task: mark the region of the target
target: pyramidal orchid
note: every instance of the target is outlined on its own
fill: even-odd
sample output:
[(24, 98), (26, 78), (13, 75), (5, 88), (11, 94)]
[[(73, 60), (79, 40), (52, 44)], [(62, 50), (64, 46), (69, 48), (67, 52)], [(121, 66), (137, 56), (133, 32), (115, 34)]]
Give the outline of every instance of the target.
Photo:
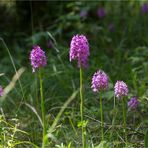
[(126, 111), (127, 113), (126, 104), (127, 104), (126, 101), (125, 97), (127, 97), (129, 90), (128, 92), (128, 87), (126, 83), (122, 81), (117, 81), (114, 87), (114, 92), (116, 97), (120, 100), (122, 100), (122, 105), (123, 119), (123, 127), (124, 127), (123, 131), (125, 135), (126, 147), (127, 148), (127, 143), (128, 143), (127, 139), (126, 124)]
[(46, 141), (47, 138), (45, 138), (46, 136), (46, 127), (45, 112), (45, 103), (43, 93), (43, 82), (41, 68), (46, 66), (47, 64), (47, 59), (45, 53), (41, 48), (40, 46), (36, 45), (37, 46), (33, 46), (33, 48), (30, 53), (30, 59), (33, 72), (34, 72), (38, 69), (39, 71), (38, 72), (40, 84), (40, 89), (41, 105), (42, 118), (43, 126), (43, 130), (42, 134), (43, 132), (42, 143), (42, 147), (45, 147), (46, 143), (47, 139)]
[(77, 64), (80, 70), (80, 108), (81, 122), (82, 126), (81, 124), (82, 132), (82, 147), (85, 148), (85, 137), (84, 135), (85, 131), (83, 123), (84, 122), (83, 119), (83, 67), (84, 69), (88, 67), (88, 58), (90, 54), (89, 51), (89, 44), (87, 39), (85, 35), (80, 35), (78, 34), (73, 36), (71, 41), (70, 46), (69, 59), (71, 63), (72, 60), (76, 60), (77, 62)]
[(31, 51), (30, 55), (30, 59), (33, 72), (35, 72), (35, 70), (41, 68), (41, 67), (45, 67), (47, 64), (47, 59), (45, 53), (41, 48), (40, 46), (36, 45), (36, 47), (35, 45)]
[(86, 37), (87, 36), (81, 35), (77, 35), (73, 36), (73, 37), (70, 44), (70, 50), (69, 55), (70, 63), (72, 60), (76, 60), (78, 64), (79, 69), (80, 67), (85, 68), (88, 66), (88, 58), (90, 54), (89, 51), (89, 46), (88, 41)]
[(101, 124), (101, 131), (102, 141), (104, 141), (104, 127), (103, 112), (103, 107), (102, 107), (103, 105), (102, 100), (101, 91), (106, 90), (108, 88), (109, 82), (107, 74), (102, 70), (97, 70), (99, 71), (95, 72), (92, 78), (91, 89), (92, 87), (93, 92), (99, 92), (100, 98), (100, 108)]
[(128, 102), (128, 106), (130, 110), (132, 110), (136, 109), (139, 103), (139, 102), (137, 98), (138, 97), (132, 97)]

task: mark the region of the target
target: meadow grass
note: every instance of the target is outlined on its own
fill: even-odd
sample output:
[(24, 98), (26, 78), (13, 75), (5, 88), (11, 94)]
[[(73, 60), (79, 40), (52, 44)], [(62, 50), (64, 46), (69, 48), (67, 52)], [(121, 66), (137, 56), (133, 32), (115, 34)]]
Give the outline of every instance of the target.
[[(106, 18), (100, 19), (95, 17), (93, 9), (97, 10), (98, 6), (94, 3), (84, 2), (88, 6), (89, 14), (87, 19), (81, 20), (75, 10), (80, 9), (85, 6), (82, 2), (78, 3), (72, 2), (63, 4), (72, 9), (74, 13), (69, 13), (65, 14), (55, 21), (54, 25), (46, 29), (46, 31), (36, 29), (33, 22), (37, 18), (32, 17), (32, 36), (27, 37), (22, 41), (27, 44), (23, 47), (17, 43), (14, 45), (7, 45), (8, 41), (0, 37), (0, 45), (5, 52), (1, 52), (6, 56), (2, 58), (0, 66), (0, 76), (1, 84), (6, 92), (4, 96), (0, 98), (0, 147), (36, 147), (79, 148), (95, 148), (99, 147), (110, 148), (115, 147), (120, 148), (124, 147), (137, 148), (147, 146), (148, 131), (146, 133), (148, 121), (147, 114), (148, 91), (147, 87), (148, 77), (148, 64), (147, 60), (148, 50), (147, 34), (146, 30), (147, 26), (147, 15), (142, 15), (139, 13), (140, 9), (140, 2), (120, 2), (115, 5), (110, 2), (103, 5), (109, 13), (113, 9), (112, 19), (107, 14)], [(83, 83), (82, 80), (82, 69), (77, 68), (76, 63), (70, 63), (68, 59), (70, 39), (77, 33), (84, 33), (88, 38), (90, 48), (89, 67), (83, 71)], [(33, 44), (39, 44), (45, 49), (47, 58), (47, 66), (42, 69), (42, 77), (38, 78), (38, 73), (32, 73), (29, 59), (29, 55)], [(109, 77), (109, 83), (108, 90), (98, 94), (94, 94), (91, 89), (91, 82), (92, 76), (96, 69), (104, 69)], [(114, 85), (117, 80), (125, 80), (129, 88), (129, 93), (126, 99), (119, 101), (114, 94)], [(137, 110), (129, 110), (126, 106), (128, 100), (133, 96), (138, 96), (139, 104)], [(106, 27), (113, 20), (115, 27), (115, 32), (109, 32)], [(20, 48), (29, 49), (23, 54), (18, 52), (14, 53), (19, 45)], [(46, 47), (45, 42), (47, 39), (52, 40), (53, 44), (52, 48)], [(120, 22), (121, 10), (127, 11), (122, 17), (127, 25), (124, 26), (123, 21)], [(62, 22), (60, 28), (56, 23), (61, 21)]]

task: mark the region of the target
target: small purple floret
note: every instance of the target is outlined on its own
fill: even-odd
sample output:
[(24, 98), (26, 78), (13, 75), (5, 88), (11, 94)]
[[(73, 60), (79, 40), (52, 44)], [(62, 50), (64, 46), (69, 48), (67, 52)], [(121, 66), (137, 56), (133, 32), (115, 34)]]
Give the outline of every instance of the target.
[(103, 7), (99, 7), (101, 8), (98, 8), (97, 14), (99, 18), (104, 18), (106, 15), (106, 11)]
[(53, 44), (51, 40), (50, 39), (47, 43), (47, 47), (49, 48), (53, 48)]
[(0, 97), (2, 97), (4, 93), (4, 91), (1, 85), (0, 88)]
[(41, 46), (36, 46), (38, 45), (34, 46), (30, 54), (31, 65), (34, 73), (36, 69), (46, 66), (47, 62), (46, 56), (44, 51), (39, 47)]
[(144, 14), (148, 13), (148, 3), (144, 3), (141, 7), (141, 11), (143, 15)]
[(70, 61), (75, 60), (77, 60), (78, 63), (78, 67), (82, 67), (85, 68), (88, 66), (88, 57), (90, 53), (89, 52), (89, 45), (87, 39), (84, 35), (77, 35), (73, 36), (73, 37), (71, 41), (70, 48), (69, 57)]
[(139, 103), (138, 99), (136, 98), (138, 97), (132, 97), (128, 103), (128, 107), (131, 109), (136, 109)]
[(92, 86), (91, 87), (94, 92), (97, 92), (102, 90), (106, 90), (108, 87), (108, 77), (104, 71), (100, 70), (99, 70), (95, 73), (94, 74), (92, 78)]
[(126, 84), (127, 83), (125, 83), (122, 81), (117, 81), (114, 87), (115, 96), (118, 98), (120, 98), (128, 95), (128, 88)]
[(115, 27), (113, 23), (111, 23), (110, 25), (109, 23), (108, 29), (110, 32), (114, 32), (115, 31)]
[(79, 16), (80, 14), (80, 17), (85, 19), (86, 17), (87, 19), (88, 11), (86, 10), (81, 10)]

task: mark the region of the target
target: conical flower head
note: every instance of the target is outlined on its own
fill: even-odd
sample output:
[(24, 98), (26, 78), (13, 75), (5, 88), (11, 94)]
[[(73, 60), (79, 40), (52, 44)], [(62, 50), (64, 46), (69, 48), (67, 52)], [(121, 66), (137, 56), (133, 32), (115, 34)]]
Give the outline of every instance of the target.
[(108, 87), (108, 77), (104, 71), (100, 70), (99, 70), (95, 73), (94, 74), (92, 78), (92, 86), (91, 87), (94, 92), (97, 92), (102, 90), (106, 90)]
[(131, 101), (128, 101), (128, 107), (131, 109), (136, 109), (139, 103), (139, 102), (137, 98), (138, 97), (133, 97), (129, 100)]
[(115, 96), (119, 98), (123, 97), (128, 95), (128, 88), (126, 84), (127, 83), (125, 83), (122, 81), (117, 81), (114, 87)]
[(71, 41), (70, 48), (69, 57), (70, 61), (75, 60), (77, 60), (78, 63), (78, 67), (82, 67), (85, 68), (88, 66), (88, 57), (90, 53), (89, 52), (89, 45), (87, 39), (84, 35), (77, 35), (73, 36), (73, 37)]
[(0, 86), (0, 97), (3, 96), (4, 91), (3, 90), (2, 86)]
[(35, 70), (41, 67), (42, 67), (46, 66), (47, 62), (46, 56), (44, 51), (39, 47), (41, 46), (34, 46), (30, 54), (31, 65), (34, 73), (35, 71)]

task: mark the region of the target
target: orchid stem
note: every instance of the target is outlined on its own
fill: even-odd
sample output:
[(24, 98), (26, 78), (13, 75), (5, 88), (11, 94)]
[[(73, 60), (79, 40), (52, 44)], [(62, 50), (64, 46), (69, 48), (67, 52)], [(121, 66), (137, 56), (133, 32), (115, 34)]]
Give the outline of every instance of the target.
[(43, 127), (43, 135), (42, 144), (42, 148), (45, 148), (46, 140), (45, 135), (46, 137), (46, 128), (45, 115), (45, 106), (43, 105), (45, 105), (43, 93), (43, 81), (42, 76), (41, 69), (39, 69), (39, 74), (40, 86), (40, 90), (41, 104), (42, 117)]
[(127, 148), (127, 138), (126, 125), (126, 111), (125, 100), (126, 99), (122, 98), (122, 102), (123, 116), (123, 128), (124, 126), (123, 131), (125, 135), (126, 148)]
[(83, 119), (83, 74), (82, 67), (80, 67), (80, 111), (81, 117), (82, 131), (82, 148), (85, 148), (85, 141), (84, 132)]
[(103, 116), (103, 112), (102, 101), (102, 97), (100, 93), (100, 109), (101, 123), (101, 137), (103, 142), (104, 140), (104, 125)]

